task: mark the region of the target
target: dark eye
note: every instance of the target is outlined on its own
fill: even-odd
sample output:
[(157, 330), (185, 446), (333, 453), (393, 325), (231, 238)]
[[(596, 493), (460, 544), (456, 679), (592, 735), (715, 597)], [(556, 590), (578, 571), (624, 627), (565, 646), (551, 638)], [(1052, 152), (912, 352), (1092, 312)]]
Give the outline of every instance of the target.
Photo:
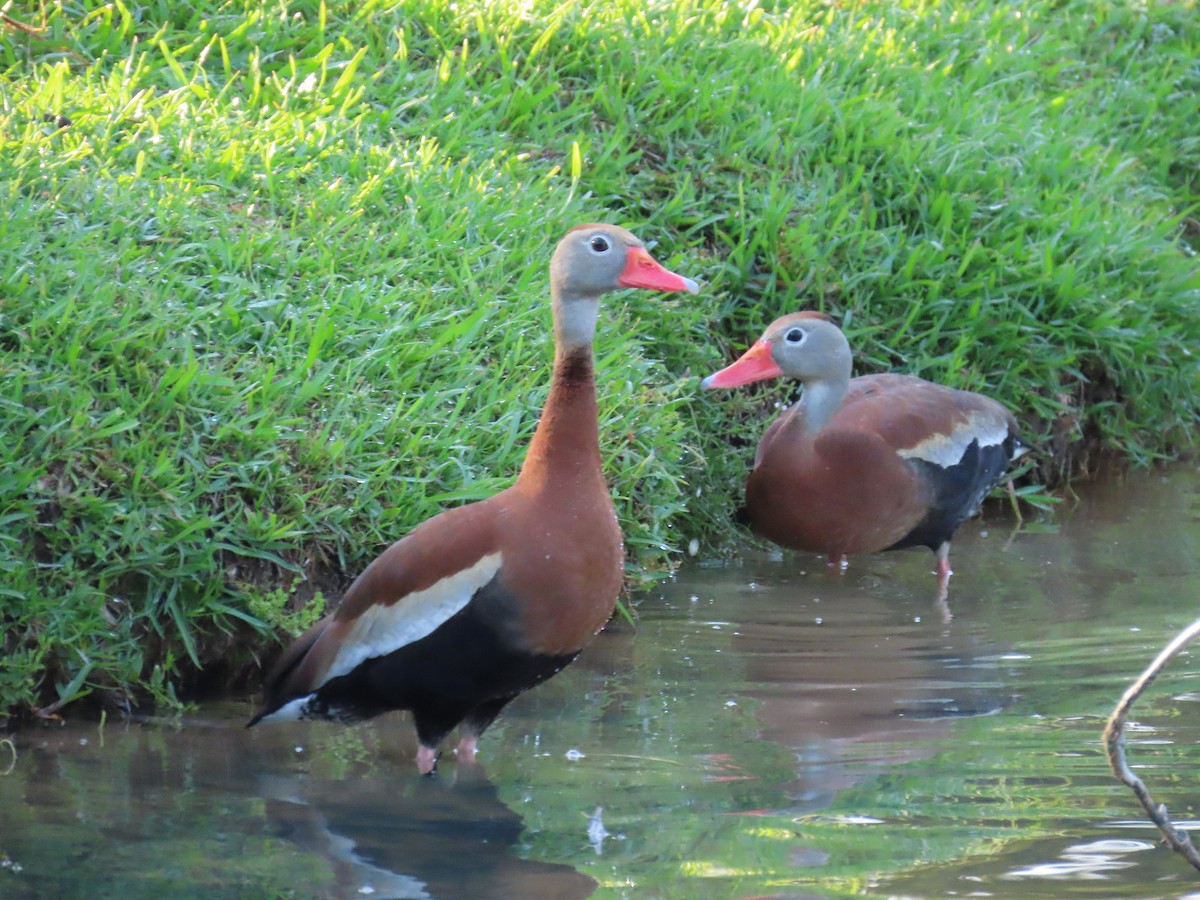
[(803, 341), (806, 335), (802, 329), (798, 328), (793, 328), (786, 333), (785, 338), (788, 343), (797, 344)]
[(603, 236), (594, 236), (590, 241), (590, 247), (593, 252), (600, 253), (606, 252), (611, 248), (608, 242)]

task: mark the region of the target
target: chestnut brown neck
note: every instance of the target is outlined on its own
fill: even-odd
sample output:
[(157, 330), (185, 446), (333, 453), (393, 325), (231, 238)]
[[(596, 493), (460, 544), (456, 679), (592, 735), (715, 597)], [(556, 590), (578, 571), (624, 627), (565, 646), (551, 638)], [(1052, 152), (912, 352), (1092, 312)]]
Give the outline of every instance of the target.
[(597, 407), (592, 353), (590, 345), (557, 351), (550, 391), (518, 480), (518, 485), (527, 489), (538, 490), (549, 487), (555, 489), (593, 479), (603, 482), (600, 466)]

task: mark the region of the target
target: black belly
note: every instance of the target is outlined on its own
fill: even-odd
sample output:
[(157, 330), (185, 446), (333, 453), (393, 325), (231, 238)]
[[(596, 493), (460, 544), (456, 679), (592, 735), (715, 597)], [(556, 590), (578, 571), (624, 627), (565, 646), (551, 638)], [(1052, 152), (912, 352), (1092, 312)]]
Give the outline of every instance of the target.
[(501, 596), (493, 582), (479, 591), (469, 604), (430, 634), (387, 655), (366, 660), (350, 672), (323, 684), (305, 707), (303, 716), (351, 721), (369, 718), (393, 710), (411, 710), (422, 745), (435, 746), (462, 721), (476, 736), (485, 729), (509, 700), (551, 677), (572, 661), (577, 653), (562, 655), (534, 654), (518, 649), (507, 633), (512, 598)]
[(916, 546), (925, 546), (933, 550), (950, 540), (954, 532), (964, 521), (977, 513), (984, 499), (1002, 480), (1010, 462), (1021, 446), (1017, 438), (1010, 434), (1002, 443), (981, 448), (977, 441), (972, 441), (956, 465), (944, 467), (918, 459), (909, 460), (919, 471), (923, 480), (933, 488), (934, 500), (925, 518), (903, 538), (886, 549), (890, 550)]

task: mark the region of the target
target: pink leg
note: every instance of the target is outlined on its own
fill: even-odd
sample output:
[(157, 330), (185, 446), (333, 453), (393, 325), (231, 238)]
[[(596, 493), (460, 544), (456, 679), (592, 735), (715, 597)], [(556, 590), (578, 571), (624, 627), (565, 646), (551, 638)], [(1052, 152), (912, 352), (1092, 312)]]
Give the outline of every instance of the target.
[(418, 749), (416, 757), (416, 761), (420, 775), (430, 775), (435, 771), (438, 757), (435, 749), (422, 745)]
[(949, 580), (952, 573), (948, 558), (950, 543), (945, 541), (936, 551), (936, 561), (937, 593), (935, 599), (935, 605), (941, 613), (943, 623), (948, 624), (953, 617), (947, 602)]
[(949, 552), (950, 546), (949, 542), (944, 542), (938, 548), (936, 552), (936, 573), (939, 585), (939, 588), (948, 586), (949, 579), (952, 573), (949, 562)]
[(477, 736), (462, 736), (456, 750), (458, 761), (462, 763), (474, 764), (476, 762)]
[(848, 566), (848, 561), (845, 554), (833, 553), (827, 554), (827, 566), (844, 571)]

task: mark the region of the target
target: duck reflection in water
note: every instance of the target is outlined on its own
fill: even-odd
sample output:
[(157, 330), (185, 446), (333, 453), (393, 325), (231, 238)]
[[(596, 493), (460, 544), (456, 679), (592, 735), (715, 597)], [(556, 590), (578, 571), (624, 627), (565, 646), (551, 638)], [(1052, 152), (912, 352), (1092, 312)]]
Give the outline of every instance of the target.
[(569, 866), (521, 859), (511, 852), (522, 832), (523, 820), (500, 800), (497, 790), (479, 764), (443, 768), (443, 778), (398, 778), (390, 767), (338, 781), (266, 775), (259, 780), (269, 824), (277, 836), (330, 861), (335, 883), (319, 896), (339, 899), (369, 896), (375, 900), (455, 900), (469, 898), (574, 900), (592, 895), (597, 882)]
[(760, 737), (786, 747), (796, 755), (796, 778), (784, 788), (797, 812), (809, 812), (829, 806), (838, 792), (859, 783), (879, 763), (906, 763), (933, 757), (953, 734), (960, 719), (994, 713), (1013, 702), (992, 671), (1001, 648), (978, 631), (927, 620), (924, 591), (895, 592), (887, 579), (877, 588), (839, 578), (801, 577), (790, 583), (780, 577), (778, 566), (746, 560), (745, 568), (731, 569), (726, 576), (737, 584), (754, 583), (755, 613), (737, 624), (732, 646), (745, 665), (746, 695), (756, 700), (755, 716), (761, 726)]

